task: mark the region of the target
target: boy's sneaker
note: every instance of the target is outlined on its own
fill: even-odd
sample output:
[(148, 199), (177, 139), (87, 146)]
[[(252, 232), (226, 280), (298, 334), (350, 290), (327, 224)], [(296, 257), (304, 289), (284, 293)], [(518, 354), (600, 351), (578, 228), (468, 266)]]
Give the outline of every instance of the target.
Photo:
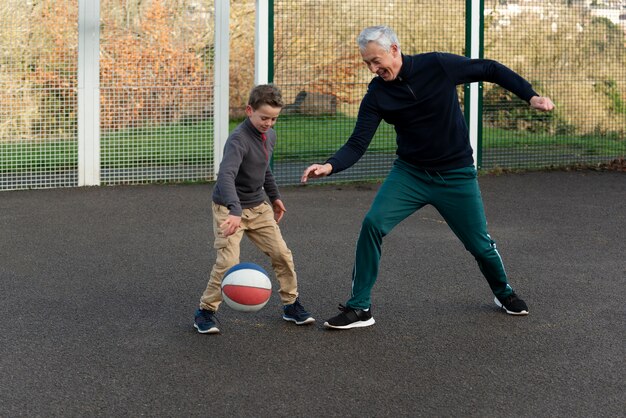
[(340, 304), (339, 309), (341, 313), (325, 322), (324, 326), (328, 328), (339, 329), (348, 329), (360, 327), (365, 327), (373, 325), (375, 322), (374, 318), (372, 317), (371, 308), (366, 311), (364, 310), (350, 308)]
[(214, 311), (201, 309), (197, 309), (195, 313), (194, 327), (196, 328), (199, 333), (206, 333), (211, 334), (220, 332), (216, 325), (215, 321), (216, 319)]
[(505, 310), (507, 314), (514, 315), (528, 315), (529, 311), (527, 306), (525, 302), (521, 299), (513, 292), (508, 296), (501, 299), (497, 297), (494, 298), (494, 301), (497, 306)]
[(302, 325), (312, 323), (316, 321), (311, 315), (301, 304), (298, 297), (293, 304), (283, 306), (283, 319), (287, 321), (295, 322), (296, 325)]

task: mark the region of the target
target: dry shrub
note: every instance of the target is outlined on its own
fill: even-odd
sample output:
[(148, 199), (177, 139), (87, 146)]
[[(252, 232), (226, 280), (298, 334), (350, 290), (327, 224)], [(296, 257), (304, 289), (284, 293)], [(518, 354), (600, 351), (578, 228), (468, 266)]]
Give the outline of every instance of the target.
[(354, 115), (367, 84), (373, 76), (363, 64), (355, 39), (365, 26), (385, 24), (391, 26), (398, 34), (403, 52), (409, 54), (437, 50), (462, 53), (464, 38), (464, 16), (457, 11), (463, 10), (465, 2), (460, 0), (446, 0), (444, 8), (440, 2), (412, 0), (400, 2), (377, 4), (364, 0), (341, 2), (327, 1), (281, 1), (275, 19), (276, 34), (275, 81), (284, 89), (288, 98), (294, 98), (301, 91), (317, 92), (336, 96), (342, 112)]
[[(586, 9), (559, 3), (541, 2), (535, 11), (527, 11), (506, 19), (495, 11), (485, 19), (485, 57), (498, 60), (530, 80), (540, 93), (552, 97), (557, 104), (552, 131), (585, 133), (626, 130), (624, 112), (612, 110), (618, 108), (616, 101), (626, 102), (626, 40), (623, 30), (599, 18), (590, 16)], [(341, 109), (353, 115), (372, 75), (361, 62), (355, 40), (362, 27), (377, 24), (389, 24), (399, 35), (403, 52), (411, 54), (434, 50), (463, 54), (465, 41), (465, 1), (447, 0), (433, 2), (414, 0), (376, 4), (366, 0), (340, 1), (287, 1), (277, 1), (276, 27), (275, 80), (283, 89), (287, 100), (295, 98), (301, 90), (336, 95)], [(601, 87), (603, 83), (615, 83), (610, 93)], [(485, 93), (494, 87), (485, 82)], [(501, 2), (493, 2), (494, 9)]]
[(231, 110), (231, 116), (235, 118), (241, 117), (244, 115), (243, 111), (247, 102), (250, 91), (254, 84), (255, 56), (255, 0), (239, 0), (231, 4), (230, 39), (230, 63), (229, 67), (230, 77), (230, 81), (229, 85), (230, 93), (229, 107)]
[[(152, 0), (124, 13), (108, 13), (103, 18), (105, 28), (101, 48), (101, 122), (103, 129), (117, 129), (140, 125), (178, 122), (201, 118), (211, 110), (207, 108), (212, 92), (212, 81), (208, 76), (202, 56), (193, 51), (194, 39), (186, 39), (194, 33), (181, 24), (181, 12), (179, 3), (160, 0)], [(111, 5), (117, 4), (117, 10), (124, 10), (117, 0), (108, 0)], [(197, 33), (196, 37), (201, 37), (203, 33)]]
[(37, 102), (38, 98), (36, 92), (26, 88), (21, 88), (18, 86), (23, 86), (23, 81), (18, 77), (8, 74), (0, 73), (0, 85), (13, 86), (0, 89), (0, 140), (22, 140), (31, 138), (31, 128), (36, 120), (40, 120), (39, 109)]
[[(626, 101), (626, 38), (624, 32), (616, 26), (589, 15), (585, 9), (555, 4), (544, 4), (541, 13), (528, 12), (512, 17), (508, 25), (501, 25), (502, 16), (492, 16), (486, 19), (486, 47), (485, 56), (499, 61), (509, 66), (530, 80), (538, 92), (551, 97), (557, 106), (555, 113), (558, 119), (581, 134), (594, 132), (625, 131), (625, 115), (611, 111), (610, 98), (597, 86), (607, 80), (616, 81), (616, 89)], [(486, 86), (487, 91), (492, 86)]]
[[(103, 129), (114, 129), (146, 123), (176, 122), (206, 117), (212, 111), (213, 2), (208, 0), (192, 2), (184, 0), (101, 0), (103, 30), (101, 46), (101, 100)], [(355, 39), (362, 27), (377, 24), (389, 24), (399, 33), (403, 52), (408, 54), (437, 50), (464, 54), (465, 0), (387, 2), (316, 0), (276, 0), (274, 81), (281, 87), (287, 104), (301, 91), (335, 95), (340, 111), (353, 115), (372, 75), (361, 62)], [(544, 13), (522, 13), (511, 18), (508, 26), (499, 23), (502, 17), (494, 14), (485, 19), (485, 56), (503, 62), (530, 80), (541, 93), (552, 97), (557, 105), (558, 120), (580, 132), (626, 131), (623, 104), (626, 100), (626, 42), (623, 31), (603, 19), (591, 16), (581, 8), (543, 2)], [(72, 134), (76, 128), (77, 9), (75, 0), (42, 0), (35, 2), (4, 0), (0, 4), (0, 19), (6, 23), (0, 33), (0, 47), (4, 56), (1, 86), (0, 139)], [(254, 0), (231, 1), (230, 107), (234, 113), (244, 107), (254, 76)], [(196, 13), (189, 12), (192, 3)]]
[(0, 140), (18, 140), (30, 137), (30, 127), (32, 122), (37, 116), (38, 107), (36, 98), (27, 77), (30, 58), (28, 43), (29, 33), (27, 29), (29, 25), (29, 14), (30, 8), (26, 7), (22, 0), (6, 0), (0, 3), (0, 21), (5, 23), (0, 31), (0, 56), (4, 57), (1, 62), (0, 81)]
[(77, 11), (70, 0), (31, 2), (22, 2), (14, 0), (6, 0), (0, 4), (0, 19), (3, 23), (3, 28), (0, 32), (0, 46), (3, 56), (2, 71), (0, 78), (0, 109), (0, 138), (4, 140), (36, 139), (64, 139), (74, 137), (77, 127), (76, 106)]

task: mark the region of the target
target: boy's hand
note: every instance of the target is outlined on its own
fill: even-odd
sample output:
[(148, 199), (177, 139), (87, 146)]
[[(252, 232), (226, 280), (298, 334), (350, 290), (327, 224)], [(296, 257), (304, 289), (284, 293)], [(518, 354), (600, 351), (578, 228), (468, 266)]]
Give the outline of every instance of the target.
[(272, 203), (272, 205), (274, 213), (274, 218), (277, 223), (281, 220), (283, 216), (286, 211), (286, 209), (283, 203), (279, 198)]
[(221, 229), (224, 236), (227, 237), (235, 233), (240, 225), (241, 221), (241, 217), (233, 215), (228, 215), (227, 219), (220, 225), (220, 229)]

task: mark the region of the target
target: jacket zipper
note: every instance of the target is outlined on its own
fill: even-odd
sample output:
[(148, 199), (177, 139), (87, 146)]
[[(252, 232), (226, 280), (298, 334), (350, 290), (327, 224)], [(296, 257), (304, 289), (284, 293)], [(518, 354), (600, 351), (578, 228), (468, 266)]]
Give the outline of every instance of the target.
[(414, 98), (416, 101), (417, 99), (417, 98), (409, 83), (405, 81), (405, 80), (400, 77), (398, 77), (398, 80), (405, 84), (408, 89)]
[(265, 133), (262, 133), (261, 135), (261, 139), (263, 144), (263, 148), (265, 153), (266, 159), (266, 161), (269, 161), (269, 155), (266, 142), (267, 137), (266, 137)]

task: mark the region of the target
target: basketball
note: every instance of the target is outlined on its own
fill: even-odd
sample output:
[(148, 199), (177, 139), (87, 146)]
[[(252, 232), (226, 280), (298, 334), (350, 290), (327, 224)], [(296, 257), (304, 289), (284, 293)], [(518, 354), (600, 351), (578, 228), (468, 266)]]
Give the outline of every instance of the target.
[(266, 271), (261, 267), (253, 263), (240, 263), (230, 268), (225, 274), (222, 281), (221, 287), (223, 299), (228, 306), (238, 311), (249, 312), (254, 312), (259, 310), (265, 306), (271, 295), (271, 282)]

